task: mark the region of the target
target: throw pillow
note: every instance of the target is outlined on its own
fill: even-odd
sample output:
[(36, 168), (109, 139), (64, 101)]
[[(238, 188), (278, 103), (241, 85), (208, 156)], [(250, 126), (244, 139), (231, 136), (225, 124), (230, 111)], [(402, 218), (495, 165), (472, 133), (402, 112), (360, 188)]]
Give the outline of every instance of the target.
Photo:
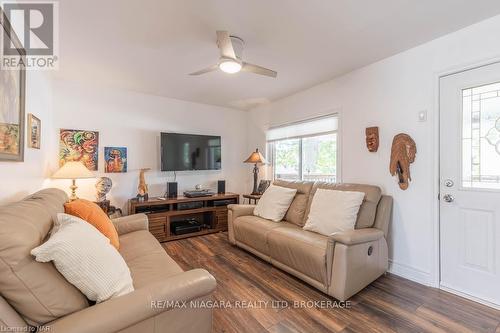
[(256, 207), (254, 211), (254, 215), (277, 222), (281, 221), (285, 215), (291, 204), (295, 196), (297, 189), (286, 188), (281, 186), (271, 185), (266, 190), (258, 202)]
[(303, 228), (304, 229), (328, 236), (340, 231), (354, 230), (358, 212), (363, 201), (365, 193), (361, 192), (347, 191), (342, 191), (323, 189), (318, 189), (315, 194), (312, 201), (310, 210), (307, 221)]
[(75, 216), (86, 221), (91, 224), (101, 232), (105, 236), (109, 239), (112, 245), (117, 249), (119, 249), (119, 240), (117, 232), (112, 222), (106, 214), (98, 205), (93, 202), (86, 200), (82, 199), (78, 199), (64, 204), (65, 209), (65, 213)]
[(33, 249), (31, 253), (39, 263), (53, 261), (56, 268), (67, 280), (77, 288), (89, 299), (98, 303), (108, 299), (126, 294), (134, 290), (130, 271), (124, 260), (117, 250), (109, 244), (109, 239), (104, 236), (94, 227), (82, 219), (63, 213), (59, 213), (55, 222), (55, 231), (45, 243)]

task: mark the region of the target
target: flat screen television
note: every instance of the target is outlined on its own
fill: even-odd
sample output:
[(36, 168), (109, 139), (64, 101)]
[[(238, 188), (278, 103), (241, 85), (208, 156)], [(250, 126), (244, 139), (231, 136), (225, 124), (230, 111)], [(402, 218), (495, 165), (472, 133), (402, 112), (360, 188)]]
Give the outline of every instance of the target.
[(200, 170), (221, 170), (221, 136), (215, 136), (199, 135), (172, 133), (161, 133), (161, 171), (177, 171)]

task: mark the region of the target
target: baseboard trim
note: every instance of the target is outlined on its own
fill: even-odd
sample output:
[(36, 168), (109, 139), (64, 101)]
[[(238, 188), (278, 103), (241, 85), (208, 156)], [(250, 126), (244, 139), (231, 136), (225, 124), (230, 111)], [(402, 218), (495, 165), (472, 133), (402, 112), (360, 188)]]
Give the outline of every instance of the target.
[(471, 295), (464, 292), (459, 291), (450, 287), (441, 284), (440, 287), (441, 290), (451, 293), (470, 300), (484, 305), (495, 309), (500, 310), (500, 304), (498, 304), (485, 300), (479, 298)]
[(430, 272), (426, 272), (408, 265), (396, 262), (390, 259), (389, 260), (389, 267), (388, 271), (391, 273), (415, 282), (428, 286), (433, 286), (431, 276)]

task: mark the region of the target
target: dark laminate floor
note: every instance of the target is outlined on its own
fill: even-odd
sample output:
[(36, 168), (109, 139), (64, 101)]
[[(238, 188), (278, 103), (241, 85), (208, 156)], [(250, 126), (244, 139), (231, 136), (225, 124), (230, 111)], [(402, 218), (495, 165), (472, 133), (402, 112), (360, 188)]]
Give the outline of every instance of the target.
[[(500, 311), (475, 303), (443, 291), (423, 286), (405, 279), (389, 274), (380, 278), (351, 299), (350, 309), (334, 308), (280, 308), (276, 302), (272, 308), (272, 301), (287, 301), (290, 305), (295, 301), (332, 301), (331, 298), (302, 282), (241, 249), (231, 246), (226, 239), (227, 234), (221, 233), (175, 241), (163, 244), (166, 250), (184, 269), (203, 268), (212, 273), (219, 283), (214, 297), (217, 301), (231, 302), (234, 308), (214, 309), (214, 332), (385, 332), (491, 332), (500, 333)], [(250, 301), (246, 309), (236, 309), (237, 302)], [(267, 307), (263, 306), (265, 301), (269, 302)]]

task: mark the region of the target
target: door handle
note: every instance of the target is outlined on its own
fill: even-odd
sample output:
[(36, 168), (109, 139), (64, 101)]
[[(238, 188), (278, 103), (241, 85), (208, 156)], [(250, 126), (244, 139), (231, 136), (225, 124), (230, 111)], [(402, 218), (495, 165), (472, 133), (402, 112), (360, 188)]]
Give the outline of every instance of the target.
[(450, 203), (454, 201), (455, 199), (453, 195), (449, 194), (446, 194), (443, 196), (443, 200), (448, 203)]

